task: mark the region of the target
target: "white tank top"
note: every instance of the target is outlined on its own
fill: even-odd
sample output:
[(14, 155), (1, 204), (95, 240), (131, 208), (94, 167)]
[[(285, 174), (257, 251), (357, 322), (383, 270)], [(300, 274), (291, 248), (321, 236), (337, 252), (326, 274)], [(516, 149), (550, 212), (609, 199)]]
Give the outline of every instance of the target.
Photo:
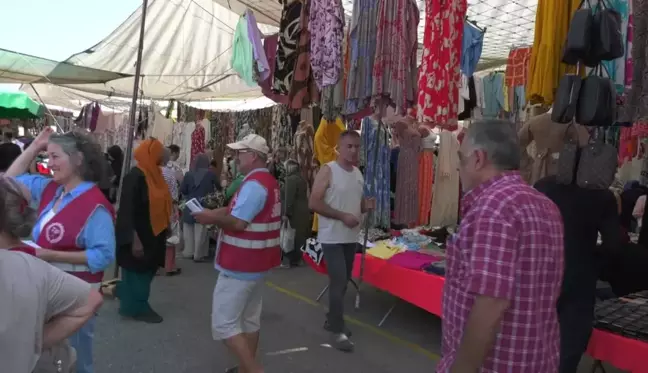
[[(330, 207), (337, 210), (354, 215), (361, 219), (361, 203), (363, 195), (363, 185), (364, 181), (361, 172), (355, 167), (349, 172), (340, 167), (336, 161), (325, 164), (331, 169), (331, 178), (328, 189), (326, 191), (324, 201)], [(357, 242), (362, 223), (352, 229), (346, 227), (342, 221), (319, 216), (318, 219), (318, 239), (320, 243), (330, 244), (345, 243), (352, 243)]]

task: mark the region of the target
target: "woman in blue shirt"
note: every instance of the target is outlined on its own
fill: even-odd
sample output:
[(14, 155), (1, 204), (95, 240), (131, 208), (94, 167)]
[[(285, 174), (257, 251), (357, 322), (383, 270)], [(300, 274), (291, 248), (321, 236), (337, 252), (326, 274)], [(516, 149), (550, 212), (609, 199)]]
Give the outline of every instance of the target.
[[(38, 205), (38, 218), (32, 232), (32, 238), (42, 249), (37, 250), (37, 255), (55, 266), (88, 282), (94, 287), (99, 288), (103, 277), (103, 271), (113, 262), (115, 254), (114, 212), (112, 207), (96, 185), (106, 175), (105, 168), (106, 163), (100, 146), (85, 134), (74, 132), (69, 132), (61, 135), (55, 134), (48, 128), (40, 134), (32, 143), (14, 162), (6, 172), (6, 176), (13, 176), (29, 190), (32, 201)], [(77, 352), (77, 373), (93, 373), (92, 346), (95, 322), (94, 317), (70, 338), (70, 342)], [(53, 173), (52, 177), (26, 174), (30, 165), (39, 153), (44, 150), (48, 152), (49, 161), (48, 165)]]

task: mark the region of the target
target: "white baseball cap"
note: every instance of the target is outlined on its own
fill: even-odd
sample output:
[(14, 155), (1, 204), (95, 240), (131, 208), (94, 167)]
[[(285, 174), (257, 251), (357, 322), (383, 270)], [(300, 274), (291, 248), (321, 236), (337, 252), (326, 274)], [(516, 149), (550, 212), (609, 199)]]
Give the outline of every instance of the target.
[(266, 155), (268, 155), (270, 151), (266, 141), (263, 137), (255, 134), (249, 134), (239, 141), (233, 143), (227, 144), (227, 147), (234, 150), (250, 150)]

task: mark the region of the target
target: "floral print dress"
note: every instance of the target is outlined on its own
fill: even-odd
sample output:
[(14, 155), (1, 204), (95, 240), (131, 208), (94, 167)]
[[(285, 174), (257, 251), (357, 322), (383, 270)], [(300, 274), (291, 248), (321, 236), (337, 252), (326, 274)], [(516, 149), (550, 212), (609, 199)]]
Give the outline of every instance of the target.
[(426, 0), (426, 25), (424, 34), (422, 63), (419, 70), (418, 105), (418, 120), (431, 127), (438, 125), (453, 131), (457, 126), (460, 77), (460, 57), (462, 42), (464, 21), (467, 9), (467, 0)]
[(313, 77), (319, 89), (336, 84), (342, 77), (342, 50), (344, 33), (343, 29), (345, 21), (344, 18), (344, 10), (341, 0), (318, 0), (311, 3), (310, 10), (309, 28), (311, 35), (311, 51), (310, 55)]

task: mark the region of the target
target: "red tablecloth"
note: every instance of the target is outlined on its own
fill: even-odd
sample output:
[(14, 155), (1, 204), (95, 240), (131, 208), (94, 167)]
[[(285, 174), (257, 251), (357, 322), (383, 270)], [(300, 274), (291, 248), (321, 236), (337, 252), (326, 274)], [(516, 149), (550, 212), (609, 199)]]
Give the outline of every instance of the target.
[[(392, 264), (385, 260), (366, 255), (363, 281), (372, 286), (384, 291), (440, 317), (442, 309), (441, 305), (444, 282), (444, 277), (420, 271), (405, 268)], [(622, 370), (634, 373), (648, 373), (648, 343), (643, 342), (596, 329), (594, 329), (587, 352), (592, 358), (606, 362)], [(354, 265), (353, 277), (359, 278), (361, 257), (358, 253)]]
[[(385, 260), (366, 255), (363, 281), (374, 287), (378, 288), (414, 305), (440, 317), (441, 315), (441, 306), (444, 281), (443, 277), (418, 270), (414, 270), (405, 268), (392, 264)], [(361, 255), (357, 253), (354, 268), (353, 276), (359, 279), (361, 260)]]
[(621, 370), (633, 373), (648, 373), (648, 343), (625, 337), (601, 330), (594, 329), (588, 347), (587, 354), (593, 358), (599, 360), (606, 362)]

